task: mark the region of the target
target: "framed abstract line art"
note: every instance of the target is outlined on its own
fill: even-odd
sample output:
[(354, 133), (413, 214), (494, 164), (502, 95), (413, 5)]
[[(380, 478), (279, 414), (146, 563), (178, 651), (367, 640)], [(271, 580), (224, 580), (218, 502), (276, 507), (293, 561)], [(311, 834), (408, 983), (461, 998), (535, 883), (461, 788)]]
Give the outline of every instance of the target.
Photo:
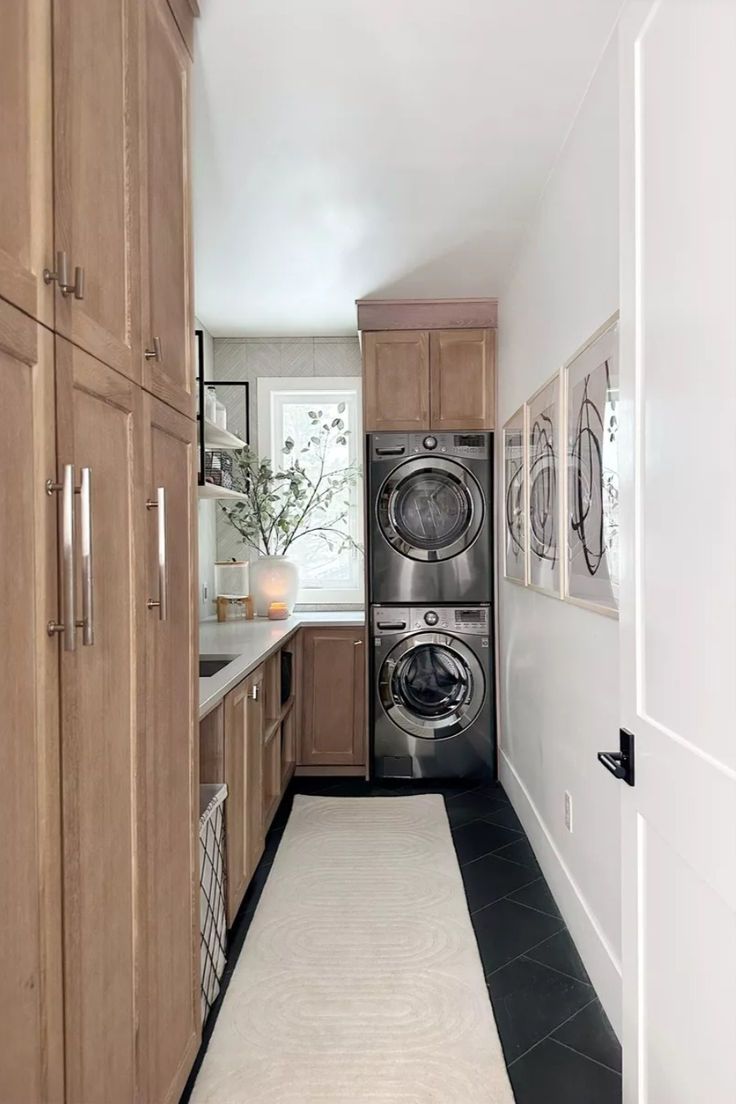
[(503, 430), (504, 504), (504, 578), (525, 586), (527, 581), (527, 551), (526, 470), (526, 459), (525, 406), (522, 406), (506, 423)]
[(566, 502), (566, 544), (565, 599), (612, 616), (617, 616), (619, 591), (619, 474), (617, 445), (619, 421), (618, 324), (615, 315), (565, 367), (565, 392), (567, 439)]
[(560, 413), (561, 413), (559, 373), (538, 391), (527, 403), (528, 522), (528, 585), (556, 597), (561, 597), (560, 518)]

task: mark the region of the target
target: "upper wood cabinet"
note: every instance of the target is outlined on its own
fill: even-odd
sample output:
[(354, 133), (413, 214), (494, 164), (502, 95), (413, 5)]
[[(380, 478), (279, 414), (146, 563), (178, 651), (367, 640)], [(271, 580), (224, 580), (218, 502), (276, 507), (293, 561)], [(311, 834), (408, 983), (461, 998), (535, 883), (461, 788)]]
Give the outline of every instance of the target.
[(141, 379), (140, 330), (139, 193), (138, 148), (139, 144), (138, 21), (143, 6), (139, 0), (69, 0), (54, 4), (53, 53), (54, 89), (54, 227), (55, 251), (66, 255), (69, 285), (75, 284), (75, 268), (83, 269), (83, 287), (64, 295), (57, 285), (55, 293), (55, 329), (76, 344), (137, 382)]
[[(89, 508), (85, 516), (85, 495), (76, 495), (76, 555), (61, 564), (60, 576), (65, 593), (69, 564), (76, 560), (77, 594), (75, 620), (91, 621), (88, 638), (77, 628), (74, 652), (61, 647), (61, 728), (66, 1080), (68, 1101), (105, 1101), (125, 1104), (140, 1097), (136, 1052), (137, 1023), (138, 879), (137, 839), (139, 831), (140, 787), (146, 781), (141, 755), (145, 621), (140, 597), (145, 586), (141, 523), (145, 508), (143, 474), (142, 393), (134, 384), (62, 338), (56, 338), (56, 360), (58, 481), (63, 483), (64, 465), (75, 465), (75, 483), (81, 487), (85, 468), (89, 473)], [(85, 544), (92, 550), (87, 577), (81, 572)], [(65, 623), (70, 615), (62, 602)]]
[(54, 293), (43, 281), (44, 268), (53, 264), (51, 81), (51, 0), (24, 0), (3, 5), (0, 41), (0, 146), (4, 152), (0, 166), (0, 295), (46, 325), (53, 326)]
[(494, 356), (495, 332), (490, 330), (445, 330), (430, 332), (430, 429), (435, 430), (488, 430), (494, 427), (495, 391)]
[(302, 715), (298, 764), (302, 766), (358, 766), (365, 763), (365, 630), (350, 628), (304, 628), (303, 632)]
[(192, 418), (195, 411), (195, 389), (191, 345), (193, 326), (191, 272), (189, 137), (189, 98), (190, 58), (166, 0), (146, 0), (142, 40), (142, 167), (143, 181), (141, 265), (142, 263), (144, 387)]
[(427, 331), (390, 331), (379, 333), (370, 332), (363, 335), (364, 377), (364, 421), (366, 431), (410, 431), (428, 428), (430, 407), (429, 337)]
[(489, 430), (494, 427), (495, 406), (494, 331), (486, 329), (452, 329), (454, 330), (368, 332), (363, 334), (364, 368), (364, 419), (366, 431)]
[(145, 550), (145, 579), (140, 605), (144, 608), (146, 651), (145, 735), (141, 787), (143, 801), (141, 833), (142, 949), (140, 1031), (142, 1078), (147, 1087), (143, 1100), (177, 1102), (198, 1047), (200, 1020), (198, 785), (195, 733), (198, 702), (196, 585), (195, 484), (196, 424), (147, 394), (143, 398), (144, 448), (144, 484), (140, 510)]
[[(0, 600), (5, 644), (0, 672), (0, 803), (4, 819), (4, 838), (0, 856), (0, 1098), (3, 1102), (38, 1101), (60, 1104), (64, 1097), (58, 712), (58, 641), (47, 634), (46, 623), (57, 611), (56, 499), (46, 493), (45, 482), (56, 475), (53, 346), (52, 333), (0, 300), (0, 375), (7, 414), (0, 438)], [(24, 6), (8, 5), (10, 20)]]
[(228, 796), (225, 805), (227, 884), (227, 910), (228, 926), (232, 925), (250, 880), (264, 849), (262, 772), (263, 768), (264, 706), (264, 669), (262, 665), (226, 696), (224, 723), (224, 775), (228, 788)]

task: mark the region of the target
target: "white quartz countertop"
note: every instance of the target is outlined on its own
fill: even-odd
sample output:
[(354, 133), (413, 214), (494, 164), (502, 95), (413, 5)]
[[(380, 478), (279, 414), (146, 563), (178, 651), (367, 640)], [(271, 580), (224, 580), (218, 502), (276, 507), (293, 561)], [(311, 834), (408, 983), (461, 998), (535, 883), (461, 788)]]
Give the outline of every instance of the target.
[(228, 693), (301, 627), (340, 626), (361, 628), (365, 623), (365, 611), (321, 611), (296, 613), (287, 619), (276, 621), (260, 618), (227, 622), (205, 621), (200, 624), (199, 649), (200, 655), (217, 657), (236, 656), (235, 660), (211, 677), (199, 679), (199, 716), (200, 720), (214, 709)]

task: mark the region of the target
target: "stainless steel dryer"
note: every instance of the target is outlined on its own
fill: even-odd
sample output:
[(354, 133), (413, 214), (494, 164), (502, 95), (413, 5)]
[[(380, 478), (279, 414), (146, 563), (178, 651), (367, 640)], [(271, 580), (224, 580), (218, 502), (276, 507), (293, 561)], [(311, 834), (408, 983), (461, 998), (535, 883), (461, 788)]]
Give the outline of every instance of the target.
[(368, 435), (369, 555), (370, 598), (372, 603), (486, 602), (492, 598), (492, 433), (377, 433)]
[(494, 691), (490, 609), (488, 605), (456, 607), (374, 607), (372, 611), (372, 741), (374, 778), (492, 778), (495, 772)]

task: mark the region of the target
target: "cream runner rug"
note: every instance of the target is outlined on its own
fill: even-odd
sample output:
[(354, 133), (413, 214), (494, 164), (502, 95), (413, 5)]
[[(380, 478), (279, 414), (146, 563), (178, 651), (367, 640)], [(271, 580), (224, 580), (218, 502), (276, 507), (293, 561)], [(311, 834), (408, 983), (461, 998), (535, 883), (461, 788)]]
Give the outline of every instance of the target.
[(202, 1104), (514, 1104), (441, 795), (400, 798), (329, 798), (298, 796), (232, 978), (191, 1099)]

